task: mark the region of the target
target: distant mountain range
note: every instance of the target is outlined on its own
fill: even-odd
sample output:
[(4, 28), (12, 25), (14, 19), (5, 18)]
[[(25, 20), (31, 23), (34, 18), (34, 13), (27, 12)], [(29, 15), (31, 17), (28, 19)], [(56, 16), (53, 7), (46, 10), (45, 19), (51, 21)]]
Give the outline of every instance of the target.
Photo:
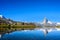
[(0, 15), (0, 24), (7, 24), (18, 25), (36, 25), (33, 23), (27, 23), (29, 22), (25, 23), (27, 22), (22, 22), (16, 21), (9, 19), (6, 18), (2, 15)]
[(47, 26), (53, 27), (60, 26), (60, 22), (55, 23), (50, 21), (45, 17), (43, 22), (39, 23), (35, 23), (36, 26), (40, 26), (45, 27), (43, 26), (49, 27)]
[[(41, 23), (25, 23), (26, 25), (33, 24), (31, 25), (42, 26), (60, 26), (60, 22), (54, 23), (45, 18), (44, 17), (44, 21)], [(14, 21), (10, 19), (5, 18), (3, 15), (0, 15), (0, 24), (16, 24), (16, 23), (20, 25), (20, 23), (23, 24), (25, 22), (20, 22)]]
[(17, 22), (10, 19), (5, 18), (3, 15), (0, 15), (0, 23), (5, 24), (12, 24)]

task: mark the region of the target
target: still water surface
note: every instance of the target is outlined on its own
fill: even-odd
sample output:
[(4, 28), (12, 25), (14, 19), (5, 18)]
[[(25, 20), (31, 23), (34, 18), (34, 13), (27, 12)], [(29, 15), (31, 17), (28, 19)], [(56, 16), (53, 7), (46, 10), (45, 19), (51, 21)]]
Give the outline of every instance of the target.
[(45, 35), (47, 36), (45, 36), (43, 31), (37, 30), (30, 30), (26, 31), (17, 31), (7, 34), (6, 34), (0, 39), (3, 40), (60, 40), (60, 31), (54, 31), (50, 32), (47, 34)]

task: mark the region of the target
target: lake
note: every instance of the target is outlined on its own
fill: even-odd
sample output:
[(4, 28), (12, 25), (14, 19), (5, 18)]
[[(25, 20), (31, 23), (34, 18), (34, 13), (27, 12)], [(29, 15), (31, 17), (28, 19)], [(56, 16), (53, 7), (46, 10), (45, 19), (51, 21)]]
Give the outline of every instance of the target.
[(8, 34), (6, 34), (0, 39), (3, 40), (60, 40), (60, 31), (54, 31), (50, 32), (47, 34), (45, 35), (47, 36), (45, 36), (43, 31), (39, 30), (24, 30), (20, 31), (16, 31)]

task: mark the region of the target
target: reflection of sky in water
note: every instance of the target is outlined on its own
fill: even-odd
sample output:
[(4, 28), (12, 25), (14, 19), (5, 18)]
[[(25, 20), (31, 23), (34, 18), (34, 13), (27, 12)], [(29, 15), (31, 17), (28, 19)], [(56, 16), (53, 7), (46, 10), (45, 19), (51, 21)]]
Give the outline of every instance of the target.
[(36, 30), (34, 31), (16, 31), (9, 34), (5, 34), (3, 38), (3, 40), (7, 40), (5, 39), (12, 40), (44, 40), (44, 33), (42, 31)]
[(60, 31), (53, 31), (49, 33), (46, 35), (46, 40), (60, 40)]
[(60, 38), (60, 31), (54, 31), (50, 32), (45, 36), (47, 37), (45, 37), (43, 32), (38, 30), (34, 30), (32, 31), (17, 31), (7, 34), (4, 35), (2, 39), (3, 40), (46, 40), (44, 39), (49, 40), (59, 40)]

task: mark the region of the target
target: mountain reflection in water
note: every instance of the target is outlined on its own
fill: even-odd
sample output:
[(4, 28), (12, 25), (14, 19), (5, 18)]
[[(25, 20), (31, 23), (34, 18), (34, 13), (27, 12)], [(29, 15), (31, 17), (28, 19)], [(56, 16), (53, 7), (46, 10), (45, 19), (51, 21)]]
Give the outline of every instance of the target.
[(57, 30), (53, 31), (52, 31), (47, 34), (45, 35), (47, 36), (45, 36), (43, 31), (37, 30), (26, 30), (28, 31), (25, 30), (23, 31), (17, 31), (7, 34), (6, 34), (0, 39), (3, 40), (60, 40), (60, 31), (55, 31)]
[(53, 31), (49, 33), (46, 35), (46, 40), (60, 40), (60, 31)]
[(3, 40), (44, 40), (45, 39), (44, 34), (42, 31), (38, 30), (33, 30), (31, 31), (17, 31), (7, 34), (4, 35), (2, 39)]

